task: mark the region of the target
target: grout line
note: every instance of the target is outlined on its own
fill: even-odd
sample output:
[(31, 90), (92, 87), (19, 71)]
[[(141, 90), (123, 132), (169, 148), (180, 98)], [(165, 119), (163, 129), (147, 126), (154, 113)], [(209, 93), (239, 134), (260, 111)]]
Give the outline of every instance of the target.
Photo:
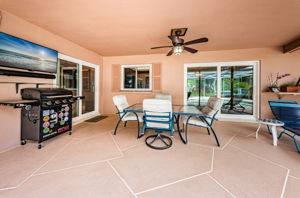
[(205, 175), (211, 173), (211, 171), (209, 171), (195, 175), (182, 179), (169, 183), (155, 187), (151, 188), (147, 190), (136, 193), (136, 195), (142, 194), (147, 192), (159, 189), (165, 187), (178, 183), (180, 183), (180, 182), (195, 178), (196, 177), (200, 177), (198, 176)]
[(290, 169), (282, 165), (267, 159), (264, 159), (264, 158), (257, 155), (246, 150), (245, 150), (233, 145), (229, 145), (232, 147), (243, 152), (248, 153), (248, 154), (253, 156), (257, 158), (270, 163), (285, 169), (289, 170)]
[(82, 138), (74, 137), (70, 137), (73, 139), (80, 141), (86, 140), (99, 136), (103, 136), (109, 134), (110, 134), (111, 131), (107, 131), (103, 132), (100, 134), (93, 135), (88, 137)]
[(115, 173), (119, 178), (125, 185), (129, 191), (133, 194), (133, 196), (137, 198), (137, 196), (131, 188), (127, 183), (124, 178), (121, 177), (121, 176), (117, 171), (112, 165), (109, 161), (106, 161), (111, 168), (112, 168)]
[(236, 196), (227, 189), (213, 177), (209, 174), (207, 175), (217, 184), (224, 190), (233, 197), (236, 198)]
[(106, 162), (106, 161), (111, 160), (122, 158), (124, 156), (117, 156), (119, 157), (115, 157), (108, 159), (100, 160), (92, 162), (90, 162), (82, 164), (69, 167), (55, 170), (43, 172), (41, 173), (35, 174), (32, 176), (38, 176), (48, 174), (59, 172), (66, 170), (82, 167), (87, 166), (94, 165), (94, 164)]
[(21, 186), (33, 176), (34, 176), (36, 172), (37, 172), (42, 168), (50, 161), (53, 159), (60, 153), (69, 145), (73, 142), (72, 138), (69, 143), (68, 143), (64, 146), (56, 153), (51, 157), (43, 164), (38, 168), (34, 171), (33, 171), (31, 175), (30, 175), (22, 181), (17, 185), (13, 187), (6, 188), (0, 189), (0, 191), (2, 190), (6, 190), (13, 189), (17, 188)]
[(115, 145), (120, 153), (123, 158), (124, 156), (124, 155), (122, 151), (117, 143), (114, 138), (112, 134), (110, 134), (111, 137)]
[(145, 144), (143, 143), (137, 143), (137, 144), (130, 146), (127, 147), (122, 149), (121, 151), (123, 152), (133, 148), (140, 145)]
[(235, 133), (230, 139), (221, 149), (222, 150), (224, 150), (225, 149), (227, 145), (229, 145), (232, 141), (237, 135)]
[(214, 158), (215, 150), (213, 147), (212, 153), (212, 157), (211, 166), (211, 170), (209, 171), (213, 172), (214, 162)]
[(295, 177), (295, 176), (290, 175), (288, 176), (294, 179), (300, 180), (300, 178), (299, 177)]
[(284, 196), (285, 191), (288, 180), (289, 175), (290, 171), (288, 168), (287, 173), (284, 183), (281, 194), (280, 198), (283, 198)]
[(256, 132), (252, 132), (254, 133), (251, 133), (245, 137), (249, 137), (253, 135), (254, 134), (256, 134)]
[(209, 146), (197, 143), (191, 142), (187, 143), (190, 144), (196, 145), (201, 147), (210, 149), (214, 148), (219, 149), (214, 146)]

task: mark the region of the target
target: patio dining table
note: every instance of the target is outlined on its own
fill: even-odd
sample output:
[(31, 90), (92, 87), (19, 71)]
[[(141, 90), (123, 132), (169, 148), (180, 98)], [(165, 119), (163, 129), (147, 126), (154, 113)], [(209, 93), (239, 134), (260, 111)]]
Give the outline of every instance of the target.
[[(192, 116), (202, 117), (205, 119), (206, 116), (195, 106), (187, 105), (172, 105), (172, 113), (176, 120), (177, 130), (180, 138), (185, 145), (187, 142), (187, 131), (185, 134), (185, 139), (182, 135), (182, 131), (180, 129), (179, 120), (181, 115)], [(140, 124), (138, 120), (138, 113), (143, 113), (143, 104), (141, 103), (137, 103), (124, 109), (123, 114), (120, 118), (115, 128), (114, 134), (116, 134), (118, 127), (123, 118), (127, 113), (131, 113), (135, 114), (137, 118), (138, 128), (138, 133), (137, 137), (139, 138), (143, 136), (143, 135), (144, 134), (140, 135)]]

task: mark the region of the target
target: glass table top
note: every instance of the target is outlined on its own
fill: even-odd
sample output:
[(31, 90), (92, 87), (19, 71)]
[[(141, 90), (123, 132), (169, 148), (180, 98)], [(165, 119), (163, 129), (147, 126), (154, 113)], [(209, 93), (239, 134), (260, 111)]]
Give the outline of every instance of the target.
[[(196, 115), (198, 116), (203, 115), (201, 111), (195, 106), (187, 105), (172, 105), (173, 110), (173, 114), (178, 115)], [(143, 111), (143, 104), (141, 103), (137, 103), (139, 104), (135, 104), (125, 109), (124, 112), (129, 112), (142, 113)]]

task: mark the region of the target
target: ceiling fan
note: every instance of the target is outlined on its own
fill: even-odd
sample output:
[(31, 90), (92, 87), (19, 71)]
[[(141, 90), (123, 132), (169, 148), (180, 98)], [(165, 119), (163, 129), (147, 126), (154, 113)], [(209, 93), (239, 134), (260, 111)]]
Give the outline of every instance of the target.
[(168, 46), (165, 46), (153, 47), (150, 49), (168, 48), (172, 48), (167, 54), (167, 56), (171, 56), (172, 54), (179, 55), (185, 50), (191, 53), (195, 53), (199, 50), (197, 50), (186, 46), (199, 43), (208, 42), (208, 40), (206, 37), (193, 40), (186, 42), (183, 41), (185, 40), (179, 37), (184, 36), (187, 30), (187, 28), (179, 28), (177, 29), (173, 29), (171, 30), (171, 34), (167, 37), (172, 41), (172, 45)]

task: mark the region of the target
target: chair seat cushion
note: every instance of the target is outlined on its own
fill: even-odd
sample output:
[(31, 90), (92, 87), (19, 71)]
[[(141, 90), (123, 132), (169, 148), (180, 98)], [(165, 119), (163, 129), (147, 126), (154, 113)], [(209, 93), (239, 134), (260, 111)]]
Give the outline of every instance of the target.
[[(126, 114), (122, 119), (122, 121), (137, 121), (137, 118), (135, 114), (131, 112), (127, 113)], [(139, 122), (143, 122), (143, 114), (141, 113), (137, 113), (138, 118)]]
[[(207, 123), (201, 119), (198, 117), (192, 116), (194, 117), (192, 117), (188, 120), (189, 116), (182, 116), (181, 119), (182, 117), (182, 121), (185, 125), (186, 124), (194, 125), (207, 128), (209, 127)], [(205, 118), (208, 122), (209, 123), (211, 123), (211, 119), (207, 118)], [(187, 122), (188, 121), (188, 124)]]

